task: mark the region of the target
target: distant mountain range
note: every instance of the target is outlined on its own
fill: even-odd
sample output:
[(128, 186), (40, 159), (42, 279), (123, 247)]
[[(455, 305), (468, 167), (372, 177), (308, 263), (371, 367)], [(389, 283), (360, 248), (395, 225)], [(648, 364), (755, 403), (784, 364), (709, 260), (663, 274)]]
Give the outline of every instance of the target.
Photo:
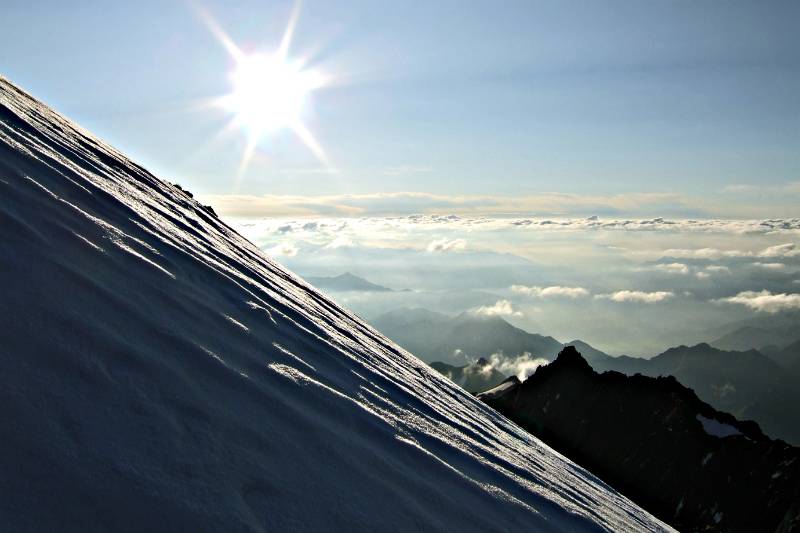
[[(770, 436), (784, 439), (793, 443), (800, 443), (800, 345), (795, 343), (771, 352), (769, 357), (759, 351), (750, 349), (745, 351), (721, 350), (708, 344), (674, 347), (650, 359), (625, 356), (613, 357), (580, 340), (562, 343), (551, 337), (527, 332), (512, 325), (500, 317), (486, 317), (467, 312), (453, 317), (423, 309), (398, 309), (370, 321), (375, 327), (405, 348), (429, 362), (438, 361), (448, 365), (447, 370), (454, 376), (475, 373), (468, 362), (501, 354), (507, 358), (527, 352), (550, 361), (566, 346), (575, 346), (595, 370), (599, 371), (614, 370), (629, 375), (639, 373), (649, 376), (674, 376), (684, 385), (694, 390), (701, 400), (738, 417), (756, 420)], [(499, 382), (496, 376), (485, 380), (465, 380), (467, 391), (476, 392), (490, 388)], [(743, 324), (731, 330), (747, 326)]]
[(759, 316), (725, 325), (709, 332), (709, 338), (717, 338), (710, 342), (711, 345), (724, 350), (732, 350), (743, 351), (751, 349), (756, 349), (765, 353), (764, 348), (781, 349), (800, 340), (800, 312), (791, 311), (775, 315)]
[[(693, 531), (797, 531), (800, 525), (800, 449), (766, 437), (755, 422), (741, 422), (729, 414), (717, 411), (672, 377), (627, 376), (618, 372), (596, 373), (574, 348), (568, 346), (552, 364), (538, 368), (535, 373), (521, 384), (515, 376), (479, 397), (550, 445), (593, 472), (664, 521), (680, 530)], [(660, 361), (678, 359), (690, 366), (695, 365), (693, 357), (710, 354), (706, 348), (694, 349), (677, 348), (659, 356)]]
[(766, 355), (783, 368), (799, 376), (800, 376), (800, 339), (782, 348), (778, 348), (773, 346), (767, 346), (762, 349)]
[(336, 276), (330, 277), (306, 277), (307, 281), (313, 285), (324, 290), (335, 291), (388, 292), (400, 292), (390, 288), (373, 283), (363, 278), (348, 272)]
[(550, 359), (556, 355), (563, 345), (554, 338), (530, 333), (512, 325), (500, 317), (479, 315), (469, 312), (465, 312), (453, 317), (423, 309), (413, 309), (403, 308), (386, 313), (369, 321), (373, 326), (399, 344), (425, 361), (440, 361), (455, 365), (501, 352), (507, 356), (517, 355), (528, 352), (534, 355)]
[(649, 376), (674, 376), (684, 385), (694, 390), (701, 399), (719, 409), (732, 413), (738, 417), (756, 420), (769, 435), (800, 444), (800, 378), (791, 372), (787, 372), (771, 359), (755, 350), (741, 351), (726, 351), (717, 349), (707, 344), (700, 344), (692, 347), (682, 346), (672, 348), (650, 359), (624, 357), (594, 358), (590, 363), (597, 371), (614, 370), (630, 375), (638, 373)]
[(767, 356), (782, 368), (800, 376), (800, 317), (794, 312), (772, 322), (768, 322), (761, 318), (748, 322), (726, 333), (710, 344), (721, 349), (744, 351), (755, 349)]

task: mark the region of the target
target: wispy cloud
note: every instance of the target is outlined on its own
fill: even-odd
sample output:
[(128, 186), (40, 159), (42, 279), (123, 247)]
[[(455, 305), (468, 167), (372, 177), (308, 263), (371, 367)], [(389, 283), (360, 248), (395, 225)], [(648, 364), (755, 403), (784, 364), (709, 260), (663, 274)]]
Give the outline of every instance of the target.
[[(526, 217), (533, 212), (538, 217), (585, 217), (584, 222), (598, 222), (592, 216), (612, 218), (627, 224), (639, 222), (623, 217), (640, 217), (654, 214), (693, 220), (696, 227), (709, 218), (729, 217), (738, 221), (744, 217), (785, 216), (794, 212), (787, 197), (791, 189), (787, 188), (784, 193), (776, 196), (781, 201), (775, 204), (763, 201), (755, 208), (751, 203), (724, 201), (713, 203), (708, 198), (699, 198), (668, 192), (630, 192), (612, 195), (599, 195), (552, 192), (513, 196), (497, 195), (450, 195), (411, 191), (318, 195), (200, 195), (202, 202), (211, 204), (217, 212), (227, 216), (249, 217), (320, 216), (405, 216), (415, 213), (427, 214), (450, 213), (466, 217)], [(401, 165), (376, 170), (382, 175), (392, 176), (433, 172), (428, 166)], [(340, 173), (339, 169), (313, 168), (284, 169), (280, 172), (299, 174)], [(663, 219), (651, 219), (652, 225), (664, 225), (671, 221)], [(779, 224), (781, 220), (775, 219), (769, 225)]]
[[(538, 367), (548, 364), (550, 361), (544, 358), (533, 356), (529, 351), (516, 356), (505, 356), (501, 350), (489, 356), (486, 364), (476, 364), (477, 360), (473, 360), (471, 364), (464, 369), (465, 374), (470, 375), (481, 376), (487, 378), (495, 371), (496, 371), (508, 376), (513, 375), (522, 381), (535, 372)], [(452, 375), (447, 376), (452, 380)]]
[(274, 256), (278, 256), (293, 257), (297, 255), (300, 249), (294, 245), (290, 243), (281, 243), (276, 245), (265, 250), (268, 255)]
[(688, 265), (681, 263), (669, 263), (665, 264), (658, 264), (653, 266), (653, 269), (659, 271), (671, 274), (688, 275), (690, 272)]
[[(685, 197), (672, 193), (630, 193), (606, 196), (583, 195), (553, 192), (522, 196), (466, 195), (444, 195), (416, 192), (378, 192), (376, 193), (301, 196), (295, 195), (207, 195), (200, 197), (203, 201), (212, 205), (216, 211), (226, 216), (253, 217), (271, 216), (275, 217), (303, 215), (310, 216), (403, 216), (413, 213), (428, 214), (446, 212), (467, 216), (514, 216), (533, 212), (548, 216), (563, 216), (571, 214), (606, 214), (658, 212), (690, 212), (695, 215), (701, 214), (701, 207), (687, 205)], [(383, 169), (382, 174), (418, 173), (432, 171), (426, 167), (401, 166)], [(324, 169), (296, 169), (293, 173), (316, 172)]]
[(450, 240), (443, 238), (432, 241), (428, 244), (427, 249), (428, 252), (445, 252), (461, 250), (465, 248), (467, 243), (465, 239), (454, 239)]
[[(667, 258), (701, 259), (716, 260), (726, 258), (744, 258), (748, 257), (761, 258), (779, 258), (800, 256), (800, 251), (795, 243), (785, 243), (783, 244), (770, 246), (761, 250), (755, 251), (746, 251), (734, 249), (724, 250), (713, 248), (683, 249), (668, 249), (663, 252), (662, 257)], [(794, 228), (795, 225), (790, 223), (788, 226)], [(800, 230), (800, 224), (796, 230)]]
[(724, 187), (721, 191), (731, 194), (751, 194), (755, 193), (766, 194), (795, 194), (800, 193), (800, 181), (794, 181), (782, 184), (774, 185), (748, 184), (732, 184)]
[(482, 306), (475, 309), (472, 312), (478, 315), (489, 316), (512, 316), (519, 317), (524, 316), (522, 312), (515, 310), (512, 304), (509, 300), (498, 300), (494, 305), (488, 306)]
[(734, 194), (751, 193), (759, 190), (759, 186), (750, 184), (734, 184), (723, 187), (722, 192)]
[(571, 298), (587, 297), (590, 293), (586, 288), (579, 287), (551, 286), (547, 287), (514, 285), (510, 287), (513, 292), (529, 296), (540, 298), (562, 297)]
[(731, 271), (729, 267), (721, 265), (708, 265), (702, 270), (696, 272), (695, 275), (698, 279), (708, 279), (714, 276), (719, 275), (730, 275)]
[(327, 249), (350, 248), (356, 246), (355, 241), (349, 237), (345, 235), (338, 236), (324, 247)]
[(504, 356), (502, 352), (491, 354), (489, 360), (491, 367), (507, 375), (514, 375), (522, 381), (535, 372), (538, 367), (548, 364), (549, 360), (539, 357), (535, 357), (529, 352), (524, 352), (523, 354), (511, 357)]
[(754, 266), (768, 270), (776, 271), (779, 270), (783, 270), (787, 267), (784, 263), (774, 262), (755, 262), (751, 264), (755, 265)]
[(694, 259), (702, 259), (715, 260), (727, 257), (742, 257), (747, 253), (737, 250), (722, 250), (714, 248), (699, 248), (697, 249), (668, 249), (663, 251), (662, 258), (669, 258)]
[(790, 257), (800, 256), (800, 251), (794, 243), (786, 243), (779, 245), (771, 246), (761, 251), (757, 256), (767, 258)]
[(630, 302), (647, 303), (649, 304), (661, 302), (673, 297), (674, 293), (670, 291), (657, 291), (651, 292), (628, 290), (622, 290), (607, 294), (596, 295), (595, 298), (602, 299), (607, 299), (618, 303)]
[(743, 305), (751, 309), (772, 314), (782, 311), (794, 309), (800, 309), (800, 294), (780, 293), (774, 294), (766, 289), (759, 292), (755, 291), (747, 291), (741, 292), (734, 296), (717, 300), (721, 302)]

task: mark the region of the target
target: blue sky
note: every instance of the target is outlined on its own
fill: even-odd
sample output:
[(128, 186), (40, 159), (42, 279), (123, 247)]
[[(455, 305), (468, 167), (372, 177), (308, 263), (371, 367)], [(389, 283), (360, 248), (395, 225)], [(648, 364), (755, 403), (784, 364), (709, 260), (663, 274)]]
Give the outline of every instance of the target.
[[(221, 109), (199, 108), (198, 102), (228, 93), (233, 62), (197, 14), (198, 6), (206, 10), (244, 51), (273, 51), (280, 41), (294, 2), (22, 2), (5, 0), (0, 25), (3, 74), (162, 175), (216, 201), (231, 194), (293, 196), (416, 192), (437, 196), (533, 197), (549, 191), (590, 197), (655, 193), (666, 195), (651, 207), (653, 216), (791, 216), (800, 190), (800, 4), (793, 2), (330, 2), (304, 1), (290, 52), (336, 81), (312, 94), (304, 119), (331, 160), (327, 168), (288, 130), (263, 138), (236, 191), (234, 181), (247, 137), (240, 131), (218, 138), (230, 116)], [(396, 209), (414, 213), (416, 195)], [(601, 201), (595, 208), (602, 215), (607, 206)]]
[(614, 353), (653, 354), (671, 345), (712, 340), (714, 329), (732, 321), (798, 312), (800, 301), (800, 3), (717, 1), (392, 2), (307, 0), (302, 4), (288, 55), (329, 82), (311, 93), (300, 117), (327, 154), (324, 163), (288, 128), (262, 136), (243, 174), (238, 173), (249, 140), (245, 128), (224, 129), (234, 117), (230, 110), (208, 103), (231, 92), (236, 63), (200, 13), (206, 12), (244, 54), (276, 51), (297, 3), (286, 1), (27, 2), (4, 0), (0, 9), (1, 73), (164, 178), (185, 186), (269, 254), (303, 276), (335, 275), (348, 271), (408, 292), (347, 296), (343, 303), (369, 318), (400, 306), (421, 306), (452, 314), (468, 310), (491, 310), (524, 328), (567, 340), (578, 337)]

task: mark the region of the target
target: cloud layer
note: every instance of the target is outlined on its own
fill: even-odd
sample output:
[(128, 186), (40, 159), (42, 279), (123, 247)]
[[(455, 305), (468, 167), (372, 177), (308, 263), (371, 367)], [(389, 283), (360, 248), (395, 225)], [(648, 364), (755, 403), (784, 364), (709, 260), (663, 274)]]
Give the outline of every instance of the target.
[[(587, 195), (552, 192), (515, 196), (479, 195), (445, 195), (417, 192), (380, 192), (376, 193), (301, 196), (295, 195), (203, 195), (199, 197), (203, 202), (211, 204), (217, 212), (225, 216), (249, 218), (276, 217), (403, 217), (413, 213), (428, 215), (448, 213), (470, 218), (481, 217), (526, 217), (531, 213), (537, 213), (537, 219), (522, 219), (534, 224), (549, 222), (558, 223), (540, 217), (574, 218), (585, 217), (583, 226), (588, 226), (587, 221), (603, 225), (608, 223), (593, 219), (595, 215), (612, 218), (623, 225), (665, 225), (688, 222), (695, 226), (704, 226), (709, 221), (722, 216), (727, 216), (758, 232), (770, 228), (797, 229), (800, 219), (772, 219), (744, 221), (738, 220), (752, 214), (752, 209), (733, 209), (729, 201), (713, 207), (704, 201), (673, 193), (628, 193), (613, 195)], [(653, 212), (677, 218), (671, 220), (660, 218), (647, 220), (619, 218), (646, 216)], [(765, 205), (760, 211), (769, 211), (769, 206)], [(793, 211), (780, 207), (780, 212)]]
[(767, 290), (757, 291), (746, 291), (738, 293), (736, 296), (720, 299), (721, 302), (743, 305), (756, 311), (773, 314), (782, 311), (800, 309), (800, 294), (794, 294), (784, 293), (774, 294)]
[(510, 289), (514, 292), (521, 294), (538, 298), (551, 298), (555, 297), (576, 298), (588, 296), (590, 294), (588, 290), (582, 287), (575, 287), (553, 286), (545, 287), (533, 286), (513, 285)]
[[(399, 307), (422, 307), (452, 315), (470, 310), (484, 315), (512, 318), (517, 326), (566, 340), (580, 338), (612, 353), (652, 354), (676, 344), (710, 341), (699, 332), (750, 318), (761, 310), (784, 311), (792, 308), (792, 296), (800, 286), (800, 221), (793, 219), (746, 220), (641, 218), (637, 219), (514, 217), (496, 217), (422, 214), (397, 217), (260, 219), (231, 221), (242, 233), (299, 274), (307, 276), (333, 276), (349, 271), (385, 286), (409, 291), (366, 295), (350, 294), (344, 303), (363, 316), (374, 317)], [(763, 297), (758, 290), (771, 293)]]
[(726, 258), (787, 258), (800, 256), (800, 251), (795, 243), (783, 243), (785, 244), (774, 245), (755, 252), (734, 249), (724, 250), (713, 248), (685, 249), (668, 249), (663, 252), (663, 257), (668, 258), (700, 259), (715, 260)]
[(673, 297), (674, 293), (670, 291), (659, 291), (649, 292), (633, 290), (622, 290), (611, 293), (596, 295), (595, 298), (600, 299), (606, 299), (620, 303), (630, 302), (645, 303), (649, 304), (661, 302)]

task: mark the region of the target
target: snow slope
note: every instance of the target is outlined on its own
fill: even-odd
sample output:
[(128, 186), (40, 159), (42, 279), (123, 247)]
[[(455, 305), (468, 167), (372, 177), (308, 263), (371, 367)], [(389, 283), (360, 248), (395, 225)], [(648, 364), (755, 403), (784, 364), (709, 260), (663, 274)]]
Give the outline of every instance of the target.
[(225, 531), (330, 530), (408, 531), (663, 530), (667, 527), (589, 474), (491, 410), (264, 255), (180, 189), (158, 178), (0, 77), (0, 421), (0, 520), (5, 530)]

